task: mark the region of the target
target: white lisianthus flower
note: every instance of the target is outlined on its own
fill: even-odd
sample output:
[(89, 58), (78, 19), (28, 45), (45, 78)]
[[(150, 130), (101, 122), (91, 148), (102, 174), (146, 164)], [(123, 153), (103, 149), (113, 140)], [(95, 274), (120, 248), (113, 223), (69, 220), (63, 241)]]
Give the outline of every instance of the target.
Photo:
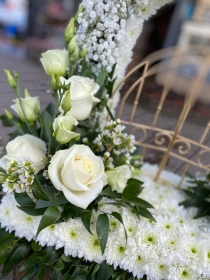
[(108, 183), (111, 187), (113, 191), (122, 192), (126, 186), (127, 182), (128, 179), (131, 178), (132, 174), (130, 169), (129, 166), (125, 165), (123, 165), (112, 169), (105, 172), (107, 176), (108, 182)]
[(43, 53), (42, 54), (41, 62), (44, 68), (46, 73), (50, 76), (54, 75), (57, 76), (61, 76), (65, 75), (68, 66), (69, 56), (68, 51), (55, 49), (56, 50), (48, 50), (47, 52)]
[[(25, 118), (26, 117), (27, 120), (32, 123), (33, 122), (37, 119), (40, 112), (40, 103), (38, 97), (32, 97), (28, 96), (24, 98), (20, 98), (21, 100), (22, 108), (21, 108), (20, 101), (18, 98), (14, 100), (15, 104), (11, 106), (10, 107), (19, 115), (20, 119), (24, 122), (26, 121)], [(23, 107), (24, 112), (24, 114), (22, 110), (22, 109)], [(24, 115), (25, 112), (25, 116)]]
[(74, 138), (78, 137), (79, 135), (79, 134), (72, 131), (73, 127), (77, 125), (78, 123), (76, 119), (68, 113), (68, 114), (64, 116), (60, 114), (57, 118), (54, 119), (53, 126), (54, 133), (53, 134), (56, 138), (57, 141), (61, 144), (65, 144), (67, 143)]
[(26, 135), (16, 137), (15, 139), (11, 141), (6, 145), (6, 149), (7, 153), (5, 156), (0, 159), (0, 167), (1, 167), (6, 170), (8, 165), (14, 160), (17, 160), (24, 156), (28, 157), (34, 162), (33, 167), (35, 171), (35, 175), (36, 174), (42, 169), (44, 169), (46, 163), (41, 160), (46, 157), (46, 153), (47, 149), (45, 142), (38, 138), (34, 136), (29, 134), (24, 134)]
[[(70, 110), (71, 115), (79, 121), (82, 121), (88, 118), (91, 112), (92, 108), (96, 103), (100, 102), (100, 100), (94, 96), (97, 92), (99, 90), (100, 86), (94, 82), (94, 80), (86, 77), (74, 76), (73, 76), (67, 80), (65, 78), (61, 77), (60, 78), (62, 84), (66, 84), (67, 85), (71, 83), (70, 90), (70, 96), (71, 106), (72, 106)], [(60, 111), (62, 112), (62, 105), (61, 103)], [(64, 100), (65, 98), (65, 93), (63, 99)]]
[(99, 157), (95, 156), (89, 147), (84, 145), (73, 145), (70, 149), (58, 151), (52, 158), (48, 170), (49, 176), (55, 188), (63, 192), (68, 201), (77, 206), (86, 209), (89, 204), (93, 201), (102, 190), (107, 183), (106, 176), (104, 173), (104, 166), (102, 161)]

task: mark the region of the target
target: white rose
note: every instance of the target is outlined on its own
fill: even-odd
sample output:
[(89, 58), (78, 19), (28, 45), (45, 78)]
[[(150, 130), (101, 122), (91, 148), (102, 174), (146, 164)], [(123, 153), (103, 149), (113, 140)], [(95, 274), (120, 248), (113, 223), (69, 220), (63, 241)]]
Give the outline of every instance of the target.
[(24, 117), (24, 115), (21, 107), (20, 102), (18, 98), (12, 101), (16, 102), (15, 103), (14, 105), (10, 106), (19, 116), (21, 120), (25, 122), (25, 117), (26, 115), (26, 119), (30, 122), (34, 122), (38, 118), (40, 111), (40, 103), (38, 97), (33, 97), (27, 96), (29, 97), (21, 98), (21, 102), (25, 115)]
[(61, 144), (65, 144), (67, 143), (74, 138), (75, 138), (80, 135), (76, 133), (71, 131), (75, 125), (76, 126), (78, 124), (77, 120), (69, 114), (68, 114), (64, 116), (63, 115), (59, 115), (58, 117), (54, 119), (53, 126), (54, 133), (53, 134), (56, 138), (57, 141)]
[(49, 50), (45, 53), (42, 54), (41, 62), (44, 68), (46, 73), (51, 76), (53, 75), (58, 76), (64, 76), (67, 70), (69, 59), (68, 51), (55, 49), (56, 50)]
[[(100, 101), (98, 98), (94, 97), (94, 94), (96, 94), (100, 87), (99, 85), (94, 82), (94, 80), (86, 77), (74, 76), (73, 76), (67, 80), (65, 78), (61, 77), (60, 78), (62, 84), (66, 84), (67, 85), (71, 83), (70, 90), (70, 96), (71, 106), (72, 106), (70, 110), (71, 115), (79, 121), (82, 121), (88, 118), (91, 112), (93, 106)], [(60, 107), (60, 111), (63, 112), (61, 108)], [(63, 99), (64, 101), (65, 93), (64, 95)], [(61, 106), (62, 108), (62, 103)]]
[(36, 174), (42, 169), (44, 169), (45, 165), (45, 163), (41, 159), (46, 157), (46, 152), (47, 150), (45, 142), (38, 138), (32, 135), (26, 134), (25, 135), (16, 137), (15, 139), (11, 141), (6, 145), (6, 149), (7, 153), (4, 157), (0, 159), (0, 167), (1, 167), (6, 170), (8, 165), (14, 160), (18, 160), (20, 157), (27, 156), (34, 162), (34, 166), (33, 167), (35, 171), (35, 175)]
[(132, 175), (130, 168), (126, 165), (123, 165), (112, 169), (105, 172), (107, 176), (108, 182), (114, 192), (115, 191), (122, 193), (125, 187), (126, 187), (127, 181)]
[(89, 204), (93, 201), (102, 190), (107, 183), (106, 177), (104, 173), (104, 166), (102, 161), (99, 157), (95, 156), (89, 147), (84, 145), (73, 145), (70, 149), (66, 150), (61, 150), (57, 152), (52, 158), (48, 170), (49, 176), (55, 188), (63, 192), (68, 201), (77, 206), (86, 209)]

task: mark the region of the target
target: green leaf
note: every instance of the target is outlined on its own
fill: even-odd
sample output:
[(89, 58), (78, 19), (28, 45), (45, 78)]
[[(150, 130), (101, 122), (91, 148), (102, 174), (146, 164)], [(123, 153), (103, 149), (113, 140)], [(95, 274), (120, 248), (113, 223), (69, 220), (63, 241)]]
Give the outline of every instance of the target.
[(64, 211), (62, 213), (62, 218), (66, 220), (70, 219), (68, 218), (72, 218), (75, 217), (73, 218), (79, 217), (82, 213), (86, 211), (85, 209), (81, 208), (78, 207), (70, 204), (68, 204), (64, 207)]
[(34, 208), (35, 204), (34, 201), (26, 194), (28, 193), (14, 193), (14, 196), (17, 202), (20, 206), (33, 206)]
[(52, 117), (54, 115), (55, 107), (54, 103), (52, 102), (46, 107), (45, 111), (47, 111)]
[(71, 256), (67, 256), (63, 254), (61, 257), (61, 259), (65, 262), (70, 263), (68, 262), (72, 262), (72, 257)]
[(38, 243), (33, 240), (31, 242), (31, 246), (34, 252), (40, 251), (42, 248), (42, 246), (38, 244)]
[(44, 110), (41, 115), (41, 117), (43, 125), (43, 139), (45, 142), (49, 142), (50, 137), (51, 139), (52, 133), (52, 115), (46, 110)]
[(107, 76), (107, 71), (104, 69), (102, 69), (102, 70), (97, 77), (97, 78), (95, 82), (97, 84), (101, 87), (103, 86)]
[(43, 216), (39, 224), (38, 231), (37, 229), (37, 234), (35, 235), (39, 236), (37, 235), (41, 232), (40, 231), (49, 226), (53, 224), (61, 217), (61, 213), (60, 212), (56, 206), (50, 206), (52, 207), (48, 207), (44, 214), (43, 215)]
[(8, 259), (10, 257), (10, 253), (6, 254), (4, 254), (4, 255), (0, 257), (0, 265), (5, 264), (5, 263)]
[(153, 221), (156, 222), (156, 221), (150, 212), (145, 208), (137, 207), (139, 215), (140, 215)]
[(40, 183), (38, 179), (35, 177), (32, 187), (33, 187), (33, 190), (36, 197), (42, 200), (48, 201), (49, 199), (47, 195), (46, 195), (43, 187)]
[(37, 266), (35, 266), (29, 269), (20, 279), (21, 280), (31, 280), (36, 274), (37, 276), (37, 273), (39, 268), (38, 264)]
[(33, 216), (38, 216), (43, 215), (45, 210), (43, 209), (35, 209), (34, 206), (24, 206), (22, 207), (18, 207), (18, 208), (27, 214)]
[(98, 279), (103, 280), (108, 280), (111, 276), (113, 274), (114, 270), (113, 266), (109, 265), (104, 262), (100, 265), (100, 266), (99, 270), (97, 274), (97, 279), (100, 280)]
[(5, 264), (2, 271), (1, 272), (1, 279), (5, 277), (14, 269), (15, 265), (13, 264), (9, 261), (8, 260), (6, 264), (5, 262)]
[(127, 200), (138, 196), (142, 190), (141, 184), (139, 183), (134, 182), (132, 183), (127, 184), (127, 185), (123, 191), (122, 195), (122, 199), (125, 200)]
[(13, 122), (9, 120), (5, 114), (4, 114), (0, 116), (0, 120), (1, 120), (4, 127), (10, 127), (14, 126)]
[(15, 265), (16, 265), (27, 256), (31, 249), (31, 247), (29, 243), (27, 242), (23, 242), (25, 243), (21, 243), (13, 253), (11, 257), (10, 258), (10, 262), (14, 264)]
[(141, 181), (135, 178), (130, 178), (129, 180), (128, 178), (127, 184), (134, 183), (141, 185), (145, 184)]
[(37, 280), (43, 280), (44, 278), (45, 268), (44, 264), (40, 262), (39, 264), (39, 268), (37, 278)]
[(134, 198), (126, 200), (126, 201), (136, 205), (143, 208), (154, 208), (151, 204), (144, 200), (140, 198), (136, 197), (134, 197)]
[(6, 233), (5, 235), (0, 238), (0, 244), (6, 243), (15, 239), (17, 238), (12, 234), (10, 234)]
[(123, 226), (126, 239), (126, 244), (127, 242), (127, 232), (125, 228), (123, 220), (121, 214), (117, 212), (112, 212), (111, 215), (115, 217)]
[(100, 214), (97, 219), (96, 226), (96, 230), (97, 234), (101, 249), (102, 253), (103, 254), (105, 250), (108, 237), (109, 233), (109, 220), (107, 214)]
[(90, 211), (86, 211), (88, 212), (83, 212), (81, 215), (81, 219), (83, 223), (83, 224), (89, 233), (92, 234), (91, 229), (90, 231), (90, 227), (92, 212)]
[(32, 254), (20, 268), (19, 271), (22, 271), (27, 270), (33, 267), (37, 264), (39, 263), (39, 259), (37, 257), (35, 253), (33, 254)]
[(17, 242), (17, 240), (8, 240), (7, 242), (0, 245), (0, 257), (5, 256), (3, 255), (11, 253), (14, 248), (14, 247)]
[(60, 259), (58, 259), (58, 260), (53, 266), (54, 269), (59, 270), (63, 270), (64, 266), (64, 264), (62, 260)]
[(57, 270), (52, 267), (51, 267), (50, 271), (51, 277), (52, 280), (58, 280), (62, 278), (62, 273), (58, 270)]
[(121, 194), (114, 191), (113, 192), (110, 186), (108, 186), (104, 191), (99, 194), (99, 196), (102, 195), (103, 196), (107, 196), (111, 198), (121, 198), (122, 195)]

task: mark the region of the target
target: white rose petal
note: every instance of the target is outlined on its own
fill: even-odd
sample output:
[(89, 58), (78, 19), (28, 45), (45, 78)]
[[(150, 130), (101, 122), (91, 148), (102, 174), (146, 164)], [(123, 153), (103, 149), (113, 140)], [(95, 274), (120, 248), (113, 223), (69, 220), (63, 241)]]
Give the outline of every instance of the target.
[(70, 149), (66, 150), (61, 150), (56, 153), (52, 158), (48, 170), (49, 176), (55, 188), (63, 192), (68, 201), (77, 206), (85, 209), (97, 196), (101, 192), (103, 188), (107, 183), (106, 175), (104, 173), (104, 166), (102, 161), (99, 157), (95, 156), (89, 147), (84, 145), (73, 145)]
[[(79, 121), (80, 121), (84, 120), (88, 118), (94, 105), (101, 101), (100, 100), (94, 96), (97, 92), (99, 90), (100, 86), (93, 81), (95, 80), (90, 79), (90, 78), (77, 76), (73, 76), (67, 80), (65, 78), (61, 77), (60, 78), (62, 84), (66, 84), (67, 85), (71, 83), (70, 90), (70, 96), (71, 104), (72, 106), (70, 110), (70, 114)], [(59, 109), (61, 113), (63, 112), (62, 108), (62, 105)]]
[(11, 160), (17, 160), (23, 156), (27, 157), (28, 156), (34, 163), (35, 174), (36, 174), (42, 169), (44, 169), (45, 165), (41, 158), (45, 158), (47, 149), (45, 142), (38, 138), (34, 136), (29, 134), (24, 134), (26, 135), (16, 137), (15, 139), (11, 141), (6, 145), (6, 149), (7, 153), (4, 157), (0, 159), (0, 167), (1, 167), (6, 170), (8, 165), (13, 161)]

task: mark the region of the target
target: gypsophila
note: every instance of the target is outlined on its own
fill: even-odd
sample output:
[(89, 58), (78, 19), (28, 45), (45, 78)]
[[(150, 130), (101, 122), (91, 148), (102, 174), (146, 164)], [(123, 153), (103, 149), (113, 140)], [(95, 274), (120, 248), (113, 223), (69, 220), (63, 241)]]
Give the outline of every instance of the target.
[(17, 161), (12, 161), (12, 162), (8, 167), (6, 171), (6, 172), (8, 176), (6, 180), (2, 185), (4, 193), (5, 192), (18, 192), (16, 193), (28, 192), (26, 193), (32, 192), (32, 185), (35, 177), (34, 174), (33, 163), (30, 159), (29, 157), (22, 157)]

